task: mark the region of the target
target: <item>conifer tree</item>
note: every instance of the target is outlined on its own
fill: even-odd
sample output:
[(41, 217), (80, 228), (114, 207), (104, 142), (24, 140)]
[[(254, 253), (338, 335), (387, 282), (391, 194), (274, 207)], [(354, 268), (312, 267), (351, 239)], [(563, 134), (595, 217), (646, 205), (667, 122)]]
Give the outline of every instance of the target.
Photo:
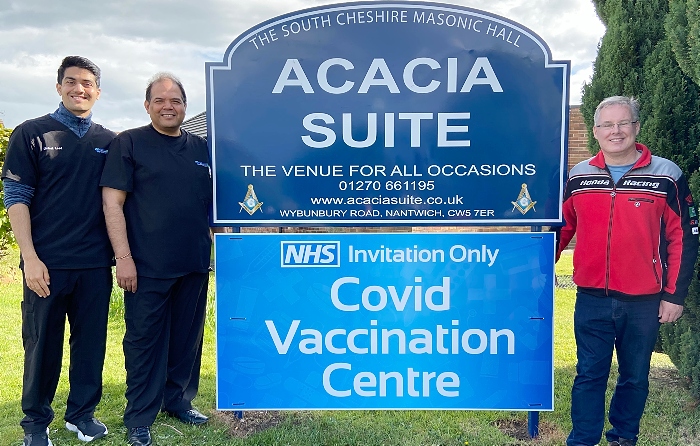
[(654, 49), (655, 45), (664, 38), (663, 20), (658, 19), (665, 16), (668, 10), (667, 0), (592, 0), (601, 20), (606, 27), (606, 32), (599, 46), (599, 50), (594, 65), (592, 81), (584, 86), (581, 110), (588, 127), (589, 137), (589, 147), (594, 154), (600, 149), (592, 135), (592, 124), (595, 108), (600, 101), (608, 96), (621, 95), (639, 97), (643, 87), (644, 62)]
[(643, 109), (641, 130), (638, 140), (648, 146), (653, 154), (665, 157), (675, 162), (685, 172), (686, 176), (698, 170), (700, 158), (699, 146), (700, 138), (700, 90), (696, 84), (682, 72), (675, 59), (668, 39), (664, 39), (657, 44), (655, 49), (645, 61), (643, 73), (643, 87), (640, 92), (639, 97)]
[(668, 38), (675, 54), (675, 57), (684, 73), (693, 79), (696, 84), (700, 85), (700, 0), (669, 0), (669, 13), (666, 18), (665, 23)]

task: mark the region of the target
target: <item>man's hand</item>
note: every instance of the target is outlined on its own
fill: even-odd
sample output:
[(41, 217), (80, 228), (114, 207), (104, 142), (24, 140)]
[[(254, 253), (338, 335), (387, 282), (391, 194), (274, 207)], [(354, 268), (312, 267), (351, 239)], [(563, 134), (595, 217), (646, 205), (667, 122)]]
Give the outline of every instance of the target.
[(23, 203), (15, 203), (8, 208), (7, 211), (15, 238), (19, 247), (23, 262), (23, 270), (25, 282), (28, 288), (39, 296), (43, 298), (47, 297), (50, 293), (49, 287), (50, 281), (49, 273), (45, 264), (41, 261), (36, 252), (33, 243), (31, 225), (31, 219), (28, 205)]
[(126, 291), (134, 293), (137, 289), (137, 271), (132, 257), (128, 257), (121, 259), (117, 259), (116, 264), (116, 277), (118, 286)]
[(682, 316), (683, 310), (683, 306), (666, 301), (662, 300), (660, 304), (659, 311), (659, 323), (665, 323), (674, 322)]
[(24, 264), (23, 268), (25, 280), (27, 287), (39, 296), (43, 298), (47, 297), (50, 293), (49, 287), (50, 283), (50, 279), (48, 270), (44, 263), (37, 257), (26, 259), (24, 259)]
[(127, 192), (120, 190), (107, 187), (102, 187), (103, 206), (103, 210), (109, 238), (115, 255), (116, 265), (116, 276), (118, 286), (126, 291), (132, 292), (136, 292), (137, 286), (137, 273), (134, 261), (131, 255), (127, 234), (125, 217), (123, 211), (123, 207), (127, 196)]

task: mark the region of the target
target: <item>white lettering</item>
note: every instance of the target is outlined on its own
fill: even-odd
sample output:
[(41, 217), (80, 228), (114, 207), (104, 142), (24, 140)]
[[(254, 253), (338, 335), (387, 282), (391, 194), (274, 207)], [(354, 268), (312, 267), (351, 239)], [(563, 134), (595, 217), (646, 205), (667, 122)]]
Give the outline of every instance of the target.
[[(438, 90), (444, 83), (447, 93), (457, 93), (458, 76), (460, 72), (458, 58), (447, 58), (446, 68), (437, 60), (427, 57), (419, 57), (408, 61), (401, 69), (403, 85), (409, 91), (420, 94), (428, 94)], [(316, 80), (319, 88), (324, 92), (336, 95), (351, 92), (355, 87), (360, 75), (355, 72), (355, 64), (344, 58), (334, 57), (321, 62), (316, 70)], [(401, 90), (390, 67), (384, 58), (374, 58), (367, 68), (356, 92), (360, 94), (367, 94), (372, 87), (383, 87), (393, 94), (398, 94)], [(488, 85), (494, 93), (502, 93), (503, 89), (488, 57), (477, 57), (471, 67), (469, 72), (458, 93), (469, 93), (475, 85)], [(286, 87), (301, 87), (305, 94), (316, 93), (299, 59), (287, 59), (272, 90), (274, 94), (281, 94)], [(423, 70), (421, 66), (427, 67), (434, 75), (426, 77), (425, 85), (419, 85), (416, 81), (416, 70)]]

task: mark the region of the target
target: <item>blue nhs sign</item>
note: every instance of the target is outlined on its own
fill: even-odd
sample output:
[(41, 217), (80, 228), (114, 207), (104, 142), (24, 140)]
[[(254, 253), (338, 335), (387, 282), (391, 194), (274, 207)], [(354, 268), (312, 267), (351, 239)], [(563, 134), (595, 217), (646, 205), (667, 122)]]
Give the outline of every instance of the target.
[(324, 241), (320, 242), (308, 241), (281, 241), (281, 267), (340, 267), (340, 241)]
[(553, 322), (554, 282), (554, 233), (429, 233), (217, 234), (215, 244), (217, 343), (217, 410), (358, 410), (377, 409), (474, 410), (554, 410)]

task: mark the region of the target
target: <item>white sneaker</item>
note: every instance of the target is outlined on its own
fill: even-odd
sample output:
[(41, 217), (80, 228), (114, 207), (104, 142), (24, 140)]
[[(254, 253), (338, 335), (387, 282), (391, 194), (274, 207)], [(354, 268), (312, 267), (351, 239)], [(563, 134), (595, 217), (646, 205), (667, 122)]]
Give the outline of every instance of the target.
[(80, 421), (75, 424), (66, 421), (66, 427), (69, 431), (77, 433), (78, 439), (85, 442), (89, 442), (95, 439), (101, 438), (107, 435), (108, 431), (106, 426), (100, 421), (93, 417), (93, 418), (84, 421)]

